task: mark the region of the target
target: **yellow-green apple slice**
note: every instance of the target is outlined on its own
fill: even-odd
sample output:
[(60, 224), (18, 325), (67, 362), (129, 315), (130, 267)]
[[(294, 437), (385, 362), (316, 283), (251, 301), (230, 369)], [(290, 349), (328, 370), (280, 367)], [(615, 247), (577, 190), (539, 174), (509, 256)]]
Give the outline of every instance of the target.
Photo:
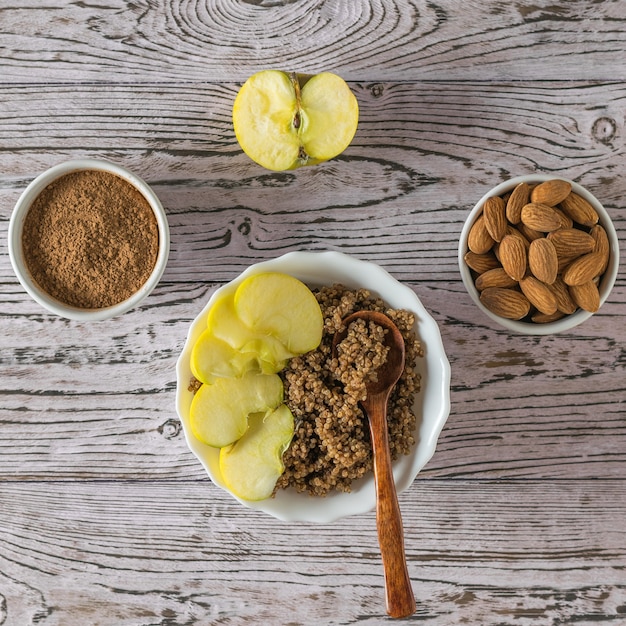
[(218, 299), (211, 308), (207, 318), (207, 328), (216, 337), (227, 343), (238, 351), (247, 353), (254, 352), (258, 357), (259, 361), (266, 364), (269, 369), (274, 368), (274, 372), (278, 372), (285, 366), (286, 360), (296, 355), (288, 350), (277, 338), (261, 329), (246, 324), (237, 314), (234, 303), (235, 293), (229, 292)]
[(254, 355), (241, 353), (226, 342), (216, 337), (209, 329), (205, 329), (193, 345), (190, 358), (190, 366), (193, 376), (202, 383), (212, 383), (217, 377), (241, 377), (244, 373), (255, 370)]
[(249, 373), (239, 378), (219, 378), (209, 384), (203, 384), (194, 396), (190, 408), (190, 426), (195, 437), (210, 446), (219, 448), (230, 444), (241, 438), (248, 428), (248, 415), (255, 413), (265, 413), (274, 409), (283, 402), (283, 382), (277, 374), (268, 375), (253, 373)]
[(323, 327), (323, 318), (319, 303), (309, 288), (299, 280), (287, 274), (279, 273), (259, 273), (248, 277), (239, 286), (235, 294), (234, 306), (236, 314), (244, 324), (262, 334), (268, 334), (276, 338), (293, 354), (303, 354), (316, 348), (321, 342)]
[(310, 77), (274, 70), (265, 70), (252, 75), (240, 89), (233, 106), (233, 123), (236, 136), (241, 147), (250, 158), (267, 169), (279, 171), (320, 163), (336, 156), (345, 150), (352, 141), (358, 125), (359, 110), (356, 98), (342, 78), (330, 72), (326, 72)]
[(268, 415), (257, 414), (250, 416), (249, 427), (245, 434), (235, 443), (220, 450), (219, 463), (221, 474), (227, 488), (238, 497), (245, 500), (256, 501), (270, 497), (278, 479), (284, 471), (282, 456), (292, 439), (294, 430), (294, 417), (286, 405), (282, 404)]
[(278, 360), (277, 353), (285, 354), (286, 350), (278, 340), (270, 338), (260, 339), (252, 339), (239, 351), (226, 342), (216, 337), (211, 330), (205, 329), (192, 348), (190, 360), (191, 372), (196, 379), (203, 383), (212, 383), (215, 378), (226, 377), (240, 377), (248, 373), (274, 374), (282, 370), (286, 364), (286, 359)]

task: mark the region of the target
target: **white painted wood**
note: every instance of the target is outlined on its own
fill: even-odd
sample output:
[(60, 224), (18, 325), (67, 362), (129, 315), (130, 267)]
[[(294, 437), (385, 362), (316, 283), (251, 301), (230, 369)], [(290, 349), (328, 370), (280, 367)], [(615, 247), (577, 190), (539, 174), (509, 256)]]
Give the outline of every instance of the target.
[[(418, 604), (417, 615), (400, 623), (505, 625), (626, 623), (626, 358), (626, 288), (623, 259), (614, 292), (596, 316), (569, 333), (545, 338), (517, 336), (498, 329), (476, 309), (463, 289), (456, 263), (457, 241), (467, 212), (490, 187), (509, 177), (539, 171), (578, 180), (602, 201), (613, 218), (622, 247), (626, 237), (624, 115), (626, 100), (626, 1), (528, 3), (383, 0), (172, 0), (168, 2), (0, 1), (0, 613), (0, 626), (179, 626), (195, 624), (326, 625), (384, 623), (384, 594), (373, 513), (325, 526), (283, 523), (246, 509), (211, 484), (185, 444), (174, 407), (175, 365), (190, 323), (215, 289), (253, 263), (293, 250), (340, 250), (378, 263), (412, 287), (439, 324), (452, 369), (452, 410), (435, 454), (412, 488), (401, 496), (410, 571)], [(12, 207), (29, 180), (59, 161), (82, 156), (108, 158), (132, 169), (149, 181), (167, 209), (173, 246), (164, 279), (143, 306), (115, 320), (92, 324), (66, 321), (47, 314), (20, 288), (9, 263), (6, 235)], [(337, 72), (348, 80), (360, 103), (361, 121), (354, 142), (341, 157), (320, 166), (282, 174), (263, 171), (240, 152), (229, 116), (238, 85), (252, 72), (265, 67)]]
[(59, 0), (53, 6), (30, 0), (16, 5), (3, 3), (2, 24), (10, 48), (4, 63), (8, 82), (23, 83), (25, 79), (36, 83), (85, 81), (104, 82), (175, 82), (244, 79), (259, 66), (316, 73), (320, 67), (341, 71), (347, 78), (366, 81), (505, 79), (545, 80), (571, 78), (572, 55), (576, 55), (575, 78), (591, 80), (619, 80), (625, 77), (623, 16), (626, 8), (624, 0), (601, 2), (552, 2), (541, 0), (532, 4), (476, 0), (427, 2), (423, 0), (194, 0), (163, 3), (114, 0), (80, 4)]
[[(243, 508), (205, 481), (174, 481), (84, 481), (68, 483), (26, 481), (4, 485), (5, 503), (0, 514), (4, 532), (0, 564), (6, 623), (96, 623), (101, 625), (226, 623), (241, 624), (383, 623), (383, 593), (374, 517), (371, 513), (325, 527), (284, 523)], [(613, 481), (448, 481), (424, 480), (400, 497), (404, 518), (408, 566), (418, 604), (415, 619), (430, 624), (450, 623), (525, 624), (603, 620), (623, 615), (625, 601), (623, 559), (624, 529), (615, 521), (626, 514), (621, 483)]]

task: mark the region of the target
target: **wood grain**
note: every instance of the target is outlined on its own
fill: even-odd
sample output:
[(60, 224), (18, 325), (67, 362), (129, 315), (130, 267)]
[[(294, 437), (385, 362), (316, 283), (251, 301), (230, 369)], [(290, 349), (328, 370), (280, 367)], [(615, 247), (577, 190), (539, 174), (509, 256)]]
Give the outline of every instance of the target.
[[(98, 625), (227, 623), (232, 624), (310, 624), (312, 615), (325, 624), (352, 623), (355, 615), (369, 625), (384, 620), (383, 581), (373, 513), (323, 527), (282, 523), (242, 507), (205, 482), (87, 482), (70, 484), (25, 482), (2, 483), (0, 517), (4, 532), (0, 566), (0, 606), (4, 606), (5, 623), (74, 623), (75, 615)], [(624, 527), (616, 522), (626, 514), (621, 481), (425, 481), (418, 482), (400, 498), (404, 518), (408, 564), (418, 604), (415, 619), (429, 624), (451, 623), (514, 624), (619, 622), (626, 609)]]
[[(626, 90), (613, 84), (571, 85), (560, 89), (558, 103), (553, 97), (558, 86), (551, 83), (529, 90), (508, 83), (496, 88), (478, 84), (414, 84), (385, 85), (379, 97), (357, 86), (362, 115), (355, 142), (340, 158), (319, 167), (284, 173), (267, 172), (246, 158), (237, 146), (230, 120), (235, 84), (217, 94), (188, 88), (183, 113), (179, 113), (180, 90), (162, 88), (155, 103), (150, 88), (72, 89), (71, 102), (68, 87), (53, 87), (41, 95), (40, 90), (8, 89), (1, 113), (13, 122), (0, 128), (0, 141), (8, 150), (0, 153), (0, 166), (6, 174), (0, 186), (0, 200), (8, 211), (30, 179), (43, 170), (65, 159), (89, 155), (118, 161), (145, 177), (162, 199), (168, 213), (172, 235), (172, 252), (165, 280), (227, 281), (249, 264), (295, 249), (338, 249), (385, 263), (398, 277), (407, 280), (457, 280), (456, 246), (464, 218), (477, 200), (494, 185), (509, 177), (539, 171), (573, 178), (598, 196), (614, 219), (620, 237), (625, 229), (623, 214), (618, 209), (626, 191), (626, 182), (621, 174), (624, 161), (623, 116)], [(618, 129), (612, 140), (597, 135), (598, 121), (611, 119)], [(36, 119), (24, 103), (30, 99), (46, 115)], [(359, 181), (358, 194), (349, 183), (354, 175)], [(421, 110), (415, 111), (414, 102), (422, 100)], [(204, 263), (189, 263), (198, 256)], [(154, 110), (171, 112), (154, 116)]]
[[(180, 353), (190, 321), (208, 300), (210, 286), (181, 289), (163, 283), (145, 306), (116, 320), (100, 323), (96, 339), (88, 325), (58, 319), (41, 312), (38, 306), (21, 294), (14, 307), (22, 313), (4, 317), (5, 332), (13, 344), (3, 347), (2, 430), (0, 475), (42, 479), (178, 477), (203, 473), (186, 449), (174, 410), (175, 361)], [(568, 334), (541, 339), (510, 335), (492, 328), (458, 284), (430, 286), (420, 283), (414, 289), (439, 323), (452, 368), (452, 410), (426, 474), (453, 477), (586, 477), (621, 478), (626, 460), (624, 409), (626, 367), (618, 323), (612, 324), (611, 307)]]
[(96, 82), (173, 82), (244, 79), (256, 69), (268, 67), (314, 73), (321, 68), (331, 69), (352, 80), (505, 80), (511, 78), (535, 81), (570, 77), (572, 55), (576, 54), (576, 78), (583, 80), (623, 80), (626, 76), (623, 54), (626, 42), (623, 20), (626, 4), (623, 0), (604, 2), (554, 2), (542, 0), (532, 3), (489, 1), (359, 0), (323, 1), (213, 0), (207, 3), (190, 0), (171, 3), (126, 2), (118, 0), (78, 4), (65, 0), (53, 6), (32, 2), (2, 7), (0, 17), (10, 54), (5, 56), (4, 81), (13, 83)]
[[(337, 250), (378, 263), (413, 289), (438, 323), (452, 368), (451, 412), (434, 455), (411, 488), (400, 495), (408, 568), (418, 606), (415, 616), (397, 623), (541, 626), (626, 624), (626, 357), (626, 293), (624, 249), (614, 290), (599, 313), (572, 331), (548, 337), (519, 336), (500, 329), (478, 311), (461, 284), (457, 260), (457, 242), (468, 211), (492, 186), (512, 176), (540, 172), (577, 180), (601, 200), (614, 221), (622, 249), (625, 238), (626, 1), (519, 2), (435, 0), (225, 0), (0, 2), (0, 616), (0, 626), (336, 625), (385, 623), (384, 584), (374, 512), (327, 525), (287, 524), (243, 507), (212, 484), (187, 447), (175, 409), (175, 364), (192, 321), (215, 289), (251, 264), (294, 250)], [(83, 157), (106, 158), (132, 169), (150, 183), (166, 207), (172, 238), (170, 261), (160, 284), (142, 306), (116, 319), (92, 325), (52, 317), (28, 297), (12, 273), (6, 238), (12, 208), (26, 185), (43, 170), (64, 160)], [(348, 81), (360, 104), (360, 124), (352, 145), (337, 159), (313, 168), (275, 174), (259, 168), (241, 152), (232, 129), (231, 106), (240, 84), (253, 72), (269, 67), (308, 72), (335, 71)]]

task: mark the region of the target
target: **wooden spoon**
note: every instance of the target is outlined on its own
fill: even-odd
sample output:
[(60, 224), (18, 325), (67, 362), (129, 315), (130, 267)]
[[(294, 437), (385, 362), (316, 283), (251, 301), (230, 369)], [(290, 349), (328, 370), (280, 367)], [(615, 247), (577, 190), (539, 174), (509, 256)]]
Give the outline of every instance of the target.
[(370, 428), (376, 495), (376, 513), (378, 536), (385, 578), (387, 612), (391, 617), (398, 618), (412, 615), (416, 609), (416, 605), (406, 563), (402, 520), (393, 476), (389, 446), (386, 414), (389, 395), (404, 370), (405, 348), (403, 337), (393, 322), (384, 314), (371, 311), (359, 311), (348, 316), (343, 320), (345, 329), (335, 334), (333, 341), (333, 355), (337, 354), (337, 347), (346, 336), (350, 323), (357, 319), (371, 321), (389, 330), (385, 335), (385, 343), (389, 349), (386, 363), (377, 371), (377, 380), (366, 383), (367, 396), (361, 405), (368, 418)]

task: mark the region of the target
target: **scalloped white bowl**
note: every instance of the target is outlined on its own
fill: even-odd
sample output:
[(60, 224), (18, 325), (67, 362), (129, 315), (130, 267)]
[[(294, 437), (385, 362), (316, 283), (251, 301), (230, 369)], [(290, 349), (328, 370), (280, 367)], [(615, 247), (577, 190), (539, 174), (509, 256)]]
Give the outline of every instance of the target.
[(187, 389), (192, 376), (189, 363), (192, 346), (205, 326), (207, 313), (222, 290), (239, 283), (250, 274), (268, 271), (280, 272), (292, 275), (312, 287), (317, 287), (339, 283), (351, 288), (365, 288), (384, 299), (390, 307), (408, 309), (416, 314), (416, 331), (426, 354), (417, 364), (422, 377), (422, 387), (416, 398), (414, 407), (417, 417), (416, 444), (410, 454), (398, 459), (394, 464), (394, 476), (398, 494), (407, 489), (434, 453), (439, 435), (448, 417), (450, 409), (450, 366), (445, 353), (438, 326), (411, 289), (400, 283), (379, 266), (337, 252), (292, 252), (278, 258), (251, 266), (232, 282), (216, 290), (190, 327), (185, 345), (177, 363), (177, 386), (176, 403), (188, 446), (204, 467), (213, 482), (229, 493), (242, 504), (252, 509), (263, 511), (283, 521), (295, 521), (328, 523), (346, 516), (368, 512), (375, 507), (375, 490), (373, 478), (371, 474), (353, 483), (353, 490), (349, 493), (333, 493), (323, 498), (297, 492), (293, 489), (281, 490), (273, 498), (257, 502), (245, 501), (235, 497), (224, 485), (218, 464), (219, 450), (201, 443), (192, 433), (189, 424), (189, 410), (193, 394)]

